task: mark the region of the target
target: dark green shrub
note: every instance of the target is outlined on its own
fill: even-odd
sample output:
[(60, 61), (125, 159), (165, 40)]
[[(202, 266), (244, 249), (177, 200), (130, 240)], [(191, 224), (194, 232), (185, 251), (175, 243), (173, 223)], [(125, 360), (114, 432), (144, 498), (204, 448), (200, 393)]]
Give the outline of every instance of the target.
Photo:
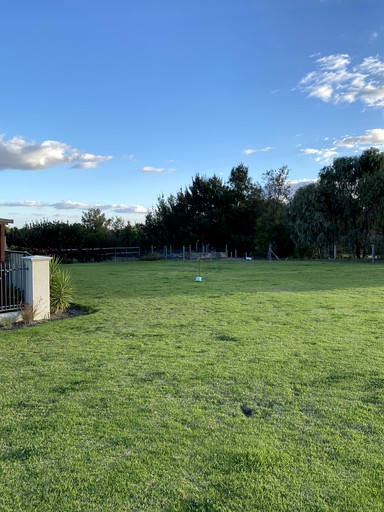
[(145, 255), (140, 258), (141, 261), (152, 261), (163, 260), (165, 259), (164, 256), (158, 253), (150, 253), (146, 255)]

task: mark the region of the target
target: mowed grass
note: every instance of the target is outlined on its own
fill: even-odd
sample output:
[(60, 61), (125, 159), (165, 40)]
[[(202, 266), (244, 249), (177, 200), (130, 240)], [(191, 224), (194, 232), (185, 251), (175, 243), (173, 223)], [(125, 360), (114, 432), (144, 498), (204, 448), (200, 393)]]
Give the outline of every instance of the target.
[(92, 314), (13, 331), (0, 331), (0, 510), (13, 512), (108, 511), (359, 511), (384, 511), (384, 334), (384, 264), (234, 261), (201, 263), (202, 283), (196, 283), (197, 263), (165, 261), (71, 265), (78, 303), (91, 308)]

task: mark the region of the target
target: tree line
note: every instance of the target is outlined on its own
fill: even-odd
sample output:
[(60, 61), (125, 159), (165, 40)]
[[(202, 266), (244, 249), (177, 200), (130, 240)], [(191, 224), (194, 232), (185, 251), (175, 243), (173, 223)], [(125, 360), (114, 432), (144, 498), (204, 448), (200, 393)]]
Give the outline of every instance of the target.
[(337, 246), (339, 251), (353, 254), (358, 257), (368, 252), (374, 242), (379, 248), (384, 236), (384, 154), (374, 147), (357, 156), (336, 158), (333, 163), (321, 169), (317, 181), (302, 187), (293, 195), (289, 183), (289, 170), (286, 166), (264, 172), (261, 184), (253, 181), (246, 166), (241, 164), (233, 168), (227, 181), (216, 175), (206, 177), (196, 173), (190, 185), (167, 197), (160, 196), (155, 208), (147, 214), (144, 223), (132, 224), (119, 217), (108, 218), (97, 207), (83, 212), (80, 223), (72, 223), (46, 220), (30, 223), (21, 228), (9, 228), (7, 235), (8, 245), (21, 249), (48, 253), (67, 249), (99, 247), (120, 247), (137, 246), (143, 249), (205, 245), (218, 250), (227, 247), (241, 255), (246, 253), (258, 257), (265, 257), (270, 243), (274, 252), (280, 256), (328, 257), (332, 247)]
[(352, 254), (358, 258), (370, 252), (371, 246), (374, 245), (383, 252), (384, 220), (384, 154), (376, 148), (372, 148), (357, 156), (336, 158), (332, 164), (321, 169), (318, 181), (298, 190), (289, 204), (289, 217), (291, 225), (291, 234), (296, 250), (299, 254), (314, 251), (325, 256), (330, 245), (337, 245), (340, 250)]

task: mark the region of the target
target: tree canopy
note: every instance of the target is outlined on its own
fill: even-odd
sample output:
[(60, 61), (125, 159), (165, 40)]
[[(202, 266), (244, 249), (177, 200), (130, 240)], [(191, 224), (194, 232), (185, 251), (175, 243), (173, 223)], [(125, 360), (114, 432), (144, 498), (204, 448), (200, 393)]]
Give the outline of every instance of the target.
[(208, 177), (196, 173), (189, 185), (168, 197), (161, 195), (152, 211), (147, 214), (144, 223), (132, 225), (120, 217), (109, 218), (97, 207), (84, 211), (80, 223), (71, 224), (62, 222), (45, 220), (29, 224), (21, 228), (7, 228), (8, 244), (16, 247), (49, 251), (66, 248), (128, 246), (139, 246), (143, 249), (154, 247), (159, 249), (171, 245), (175, 247), (203, 245), (218, 249), (227, 247), (231, 251), (237, 250), (239, 255), (246, 253), (262, 257), (266, 255), (270, 244), (279, 256), (301, 255), (326, 257), (335, 244), (343, 251), (359, 256), (368, 252), (371, 243), (384, 243), (384, 154), (374, 147), (363, 152), (360, 156), (340, 157), (321, 169), (317, 181), (301, 188), (292, 196), (289, 181), (290, 170), (284, 165), (277, 169), (269, 169), (262, 175), (261, 184), (253, 181), (246, 166), (242, 164), (232, 168), (227, 182), (215, 174)]
[(325, 247), (336, 244), (359, 257), (367, 251), (371, 242), (383, 240), (384, 230), (384, 154), (374, 147), (357, 156), (336, 158), (331, 165), (326, 166), (320, 171), (318, 182), (304, 187), (298, 190), (290, 203), (290, 212), (292, 237), (294, 241), (302, 246), (306, 246), (321, 252)]

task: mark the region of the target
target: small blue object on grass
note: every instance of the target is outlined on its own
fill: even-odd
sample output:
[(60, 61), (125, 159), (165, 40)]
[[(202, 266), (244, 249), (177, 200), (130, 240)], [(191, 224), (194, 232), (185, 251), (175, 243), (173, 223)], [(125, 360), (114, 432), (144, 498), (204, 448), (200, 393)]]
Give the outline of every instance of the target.
[(195, 281), (197, 282), (201, 282), (202, 281), (202, 277), (200, 276), (196, 276)]

